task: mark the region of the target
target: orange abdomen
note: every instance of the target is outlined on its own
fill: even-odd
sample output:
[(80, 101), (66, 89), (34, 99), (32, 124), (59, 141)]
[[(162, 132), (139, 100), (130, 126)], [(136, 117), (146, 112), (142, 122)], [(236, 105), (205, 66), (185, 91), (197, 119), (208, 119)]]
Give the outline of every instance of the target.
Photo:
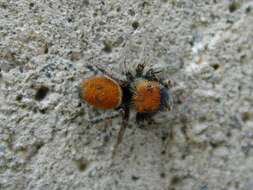
[(122, 98), (122, 90), (118, 83), (114, 80), (106, 76), (98, 75), (99, 76), (94, 76), (85, 80), (81, 83), (81, 96), (83, 99), (85, 101), (97, 108), (104, 109), (111, 109), (116, 108), (121, 104)]
[(159, 110), (160, 106), (160, 87), (158, 82), (154, 81), (143, 80), (139, 80), (135, 82), (133, 91), (134, 93), (132, 98), (132, 102), (134, 106), (136, 112), (154, 112)]

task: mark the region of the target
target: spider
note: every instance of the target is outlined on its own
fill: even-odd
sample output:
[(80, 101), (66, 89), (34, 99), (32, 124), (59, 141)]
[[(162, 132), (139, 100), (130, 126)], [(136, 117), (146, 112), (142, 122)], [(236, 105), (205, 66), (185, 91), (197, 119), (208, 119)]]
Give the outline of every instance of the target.
[(105, 117), (97, 117), (89, 121), (92, 123), (96, 123), (103, 120), (113, 118), (122, 115), (122, 124), (118, 134), (117, 142), (114, 147), (114, 151), (122, 141), (125, 129), (126, 129), (130, 114), (130, 110), (133, 109), (136, 113), (136, 121), (138, 125), (143, 124), (144, 121), (148, 121), (149, 124), (154, 123), (153, 116), (161, 111), (168, 111), (172, 110), (173, 101), (171, 91), (170, 93), (171, 81), (169, 80), (163, 80), (157, 77), (157, 73), (161, 71), (155, 71), (152, 67), (145, 72), (144, 73), (145, 64), (138, 64), (135, 70), (135, 74), (128, 71), (122, 73), (124, 80), (122, 77), (118, 77), (117, 74), (107, 70), (97, 65), (87, 65), (88, 68), (96, 73), (99, 71), (103, 74), (97, 74), (82, 81), (80, 91), (80, 97), (86, 102), (96, 108), (105, 110), (110, 109), (115, 109), (117, 112)]

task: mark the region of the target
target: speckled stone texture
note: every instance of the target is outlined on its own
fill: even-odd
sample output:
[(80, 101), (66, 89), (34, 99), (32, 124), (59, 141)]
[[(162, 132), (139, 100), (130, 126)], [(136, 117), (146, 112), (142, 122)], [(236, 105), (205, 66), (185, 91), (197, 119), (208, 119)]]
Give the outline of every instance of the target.
[[(253, 0), (232, 1), (226, 0), (64, 0), (0, 0), (0, 186), (0, 190), (144, 190), (253, 190), (253, 32)], [(152, 66), (163, 71), (159, 75), (174, 80), (173, 94), (175, 106), (172, 112), (158, 113), (155, 118), (158, 124), (140, 126), (135, 125), (133, 112), (123, 140), (113, 159), (111, 155), (121, 123), (120, 117), (93, 125), (89, 125), (86, 120), (105, 113), (94, 109), (81, 101), (78, 94), (78, 88), (81, 80), (94, 74), (84, 66), (88, 63), (95, 63), (120, 74), (124, 60), (128, 69), (133, 71), (136, 64), (146, 62), (148, 67)]]

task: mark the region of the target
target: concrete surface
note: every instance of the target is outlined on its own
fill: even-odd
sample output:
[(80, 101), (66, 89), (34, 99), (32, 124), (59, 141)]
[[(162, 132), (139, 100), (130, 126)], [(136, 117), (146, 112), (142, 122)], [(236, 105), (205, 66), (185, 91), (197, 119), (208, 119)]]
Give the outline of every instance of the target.
[[(223, 0), (110, 0), (106, 1), (102, 0), (0, 0), (0, 66), (1, 70), (0, 87), (0, 189), (8, 190), (163, 190), (253, 190), (253, 27), (253, 0), (232, 1)], [(171, 79), (176, 83), (173, 92), (175, 99), (175, 109), (171, 112), (158, 114), (155, 118), (160, 124), (140, 128), (131, 120), (123, 141), (119, 148), (115, 157), (111, 158), (112, 149), (120, 124), (120, 119), (115, 119), (91, 126), (86, 123), (87, 119), (104, 113), (82, 103), (78, 97), (78, 87), (81, 80), (93, 74), (84, 67), (86, 63), (92, 61), (116, 71), (121, 69), (125, 59), (130, 70), (138, 63), (145, 61), (154, 66), (163, 69), (162, 75)]]

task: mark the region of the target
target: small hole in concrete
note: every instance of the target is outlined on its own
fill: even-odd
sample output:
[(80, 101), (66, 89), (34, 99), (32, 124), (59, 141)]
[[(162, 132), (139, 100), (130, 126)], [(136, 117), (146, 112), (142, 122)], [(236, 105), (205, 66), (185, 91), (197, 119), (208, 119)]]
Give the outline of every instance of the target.
[(115, 10), (118, 12), (122, 11), (121, 10), (121, 7), (119, 7)]
[(167, 132), (163, 132), (161, 136), (161, 140), (164, 141), (168, 138), (168, 133)]
[(108, 53), (112, 52), (112, 46), (113, 48), (112, 43), (113, 42), (106, 40), (103, 42), (104, 46), (103, 51), (107, 52)]
[(216, 148), (219, 147), (219, 144), (214, 142), (209, 142), (209, 143), (212, 148)]
[(76, 160), (75, 163), (77, 167), (80, 172), (84, 172), (88, 167), (89, 164), (87, 160), (85, 159), (78, 159), (80, 160)]
[(46, 110), (45, 109), (41, 109), (38, 111), (42, 114), (45, 114), (46, 112)]
[(243, 112), (241, 115), (242, 121), (246, 122), (250, 120), (251, 118), (251, 113), (249, 112)]
[(171, 185), (175, 185), (179, 183), (181, 181), (180, 177), (176, 176), (173, 176), (171, 180)]
[(20, 93), (19, 95), (16, 96), (16, 101), (21, 101), (23, 97)]
[(44, 144), (44, 142), (36, 142), (35, 145), (36, 150), (39, 150)]
[(139, 180), (140, 177), (136, 176), (133, 175), (131, 178), (134, 182), (135, 181)]
[(200, 122), (203, 122), (207, 120), (207, 117), (205, 116), (200, 116), (199, 119)]
[(210, 66), (214, 67), (212, 68), (215, 70), (219, 69), (220, 65), (218, 64), (214, 64)]
[(231, 137), (232, 135), (230, 131), (229, 130), (226, 134), (227, 137)]
[(135, 31), (139, 26), (139, 22), (135, 21), (132, 23), (132, 26)]
[(48, 48), (48, 44), (46, 42), (44, 45), (44, 54), (47, 54), (49, 50)]
[(181, 155), (181, 159), (184, 160), (186, 159), (187, 153), (186, 155), (185, 153)]
[(83, 0), (83, 5), (85, 6), (89, 6), (90, 2), (89, 4), (89, 0)]
[(240, 58), (240, 63), (242, 64), (246, 63), (247, 59), (247, 56), (246, 55), (242, 55)]
[(49, 91), (49, 88), (45, 86), (40, 86), (37, 90), (37, 91), (35, 95), (35, 100), (40, 101), (44, 99)]
[(163, 171), (161, 174), (160, 172), (160, 177), (163, 178), (167, 177), (166, 176), (166, 175)]
[(149, 6), (149, 3), (145, 1), (140, 5), (144, 8), (146, 7)]
[(231, 2), (229, 5), (229, 9), (230, 13), (237, 11), (236, 10), (240, 8), (240, 3), (235, 1)]
[(129, 9), (128, 12), (129, 15), (134, 16), (135, 15), (135, 11), (133, 9)]
[(29, 4), (29, 7), (30, 9), (34, 7), (35, 4), (32, 2)]
[(67, 17), (67, 21), (70, 22), (68, 23), (73, 22), (73, 18), (69, 17), (68, 19)]
[(248, 6), (245, 10), (245, 13), (248, 13), (246, 14), (250, 13), (252, 8), (250, 7), (252, 6)]

